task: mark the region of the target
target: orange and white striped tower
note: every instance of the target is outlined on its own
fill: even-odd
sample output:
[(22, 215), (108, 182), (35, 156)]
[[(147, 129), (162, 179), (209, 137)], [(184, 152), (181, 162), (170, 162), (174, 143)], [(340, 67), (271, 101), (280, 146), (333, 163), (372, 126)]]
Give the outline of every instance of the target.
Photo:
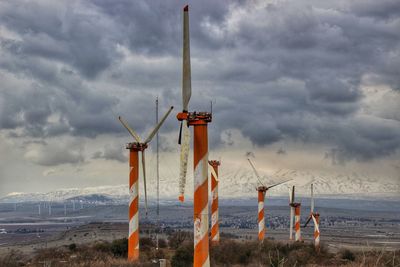
[(258, 239), (262, 243), (265, 237), (265, 226), (264, 207), (265, 195), (268, 188), (265, 186), (260, 186), (257, 188), (258, 194)]
[(194, 266), (197, 267), (210, 266), (209, 257), (209, 239), (208, 235), (209, 227), (208, 215), (209, 217), (208, 206), (208, 138), (207, 125), (211, 120), (211, 113), (205, 112), (182, 112), (177, 115), (178, 121), (186, 120), (189, 126), (194, 126), (194, 141), (193, 145), (194, 163)]
[(183, 8), (183, 56), (182, 87), (182, 112), (177, 114), (177, 118), (181, 123), (178, 143), (181, 144), (180, 177), (179, 186), (180, 184), (180, 191), (179, 200), (184, 202), (184, 192), (187, 168), (187, 162), (189, 151), (190, 134), (188, 127), (193, 125), (193, 136), (194, 140), (193, 144), (194, 166), (194, 262), (193, 266), (198, 267), (210, 267), (209, 252), (209, 234), (208, 187), (208, 124), (212, 119), (212, 114), (208, 112), (189, 112), (188, 106), (191, 95), (191, 77), (190, 54), (189, 23), (189, 9), (187, 5)]
[(295, 241), (301, 241), (300, 221), (300, 217), (301, 203), (293, 203), (293, 205), (295, 209)]
[(145, 150), (152, 139), (173, 109), (171, 106), (170, 108), (143, 143), (140, 138), (134, 130), (130, 128), (126, 122), (119, 116), (119, 120), (132, 136), (136, 142), (128, 143), (125, 148), (130, 150), (129, 157), (129, 165), (130, 169), (129, 176), (129, 194), (130, 198), (129, 203), (129, 223), (128, 246), (128, 260), (133, 261), (137, 261), (139, 258), (139, 191), (139, 152), (141, 152), (143, 180), (145, 199), (145, 203), (146, 215), (147, 213), (147, 193), (146, 182), (145, 159)]
[(220, 239), (219, 232), (219, 223), (218, 202), (218, 185), (219, 179), (218, 172), (218, 168), (220, 165), (220, 161), (214, 160), (208, 161), (212, 168), (211, 173), (211, 191), (212, 195), (211, 214), (212, 212), (211, 219), (211, 244), (218, 244)]
[(319, 217), (319, 213), (315, 213), (313, 214), (314, 224), (314, 242), (315, 248), (319, 253), (320, 249), (320, 234), (319, 225), (320, 221)]
[(293, 236), (293, 219), (295, 222), (295, 226), (294, 224), (295, 232), (295, 241), (301, 241), (300, 222), (301, 217), (300, 216), (301, 207), (301, 203), (295, 202), (295, 186), (292, 186), (291, 190), (289, 190), (289, 196), (290, 216), (290, 240), (292, 240)]
[(320, 223), (320, 214), (316, 212), (314, 212), (314, 201), (313, 184), (311, 184), (311, 203), (310, 208), (311, 206), (311, 211), (309, 216), (304, 226), (305, 228), (311, 220), (312, 218), (314, 225), (314, 245), (317, 252), (321, 251), (320, 250), (320, 231), (319, 227)]
[(133, 261), (137, 261), (139, 258), (139, 152), (145, 151), (143, 150), (147, 148), (147, 145), (142, 143), (129, 143), (126, 148), (130, 150), (129, 157), (129, 164), (130, 168), (129, 179), (129, 194), (130, 198), (129, 205), (129, 224), (128, 247), (128, 260)]
[(282, 184), (287, 182), (289, 180), (274, 184), (274, 185), (269, 186), (265, 186), (261, 180), (261, 178), (251, 160), (249, 158), (247, 159), (253, 170), (261, 186), (257, 187), (256, 189), (258, 192), (258, 226), (259, 230), (258, 235), (258, 240), (262, 242), (264, 239), (266, 230), (265, 229), (264, 205), (266, 191), (274, 187)]

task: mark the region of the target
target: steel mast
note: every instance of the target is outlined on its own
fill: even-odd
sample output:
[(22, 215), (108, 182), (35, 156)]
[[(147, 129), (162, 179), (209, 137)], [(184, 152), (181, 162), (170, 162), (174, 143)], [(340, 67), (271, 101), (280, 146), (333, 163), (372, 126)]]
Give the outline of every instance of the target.
[[(157, 215), (156, 236), (156, 250), (160, 249), (159, 248), (159, 239), (158, 235), (159, 227), (159, 135), (157, 131), (156, 138), (156, 161), (157, 167), (156, 165), (157, 184), (157, 207), (156, 211)], [(158, 106), (159, 102), (158, 101), (158, 96), (156, 99), (156, 126), (158, 123)]]

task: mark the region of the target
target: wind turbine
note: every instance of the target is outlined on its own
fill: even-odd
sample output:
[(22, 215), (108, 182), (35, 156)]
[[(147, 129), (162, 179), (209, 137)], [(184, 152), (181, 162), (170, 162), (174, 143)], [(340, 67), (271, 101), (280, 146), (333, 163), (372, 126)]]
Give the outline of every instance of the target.
[(211, 160), (209, 161), (208, 161), (211, 167), (211, 189), (212, 195), (211, 214), (212, 212), (211, 219), (211, 243), (214, 244), (218, 244), (220, 239), (219, 232), (219, 223), (218, 202), (218, 188), (219, 178), (218, 169), (220, 165), (220, 161), (215, 160)]
[(258, 241), (263, 242), (265, 235), (265, 226), (264, 207), (265, 195), (267, 191), (271, 188), (282, 184), (287, 182), (291, 180), (287, 180), (270, 186), (266, 186), (262, 183), (261, 178), (251, 160), (248, 157), (248, 160), (261, 186), (259, 186), (255, 189), (258, 191), (258, 229), (259, 227), (258, 236)]
[(320, 214), (316, 212), (314, 212), (314, 199), (313, 188), (313, 184), (311, 184), (311, 211), (309, 216), (304, 226), (305, 228), (307, 225), (311, 220), (312, 218), (314, 225), (314, 242), (315, 248), (318, 252), (320, 249), (320, 231), (319, 226), (320, 218)]
[(129, 163), (130, 167), (129, 182), (129, 192), (130, 196), (129, 207), (129, 225), (128, 248), (128, 260), (135, 261), (139, 259), (139, 218), (138, 214), (139, 204), (139, 188), (138, 184), (139, 172), (139, 152), (141, 152), (142, 159), (143, 177), (145, 197), (145, 203), (146, 215), (147, 213), (147, 193), (146, 182), (145, 159), (145, 150), (152, 139), (174, 107), (170, 107), (170, 108), (161, 120), (143, 143), (140, 138), (133, 129), (129, 127), (127, 123), (120, 117), (118, 118), (122, 124), (134, 138), (135, 142), (129, 143), (125, 147), (130, 150), (130, 156)]
[[(295, 186), (293, 186), (291, 190), (289, 192), (289, 196), (290, 216), (290, 240), (294, 239), (293, 238), (293, 220), (295, 220), (295, 241), (301, 241), (300, 222), (300, 217), (301, 203), (295, 202)], [(294, 219), (293, 217), (294, 214)]]
[(179, 200), (184, 202), (184, 196), (187, 168), (189, 150), (190, 134), (188, 127), (193, 125), (194, 137), (193, 151), (194, 157), (194, 266), (210, 266), (209, 255), (209, 240), (208, 233), (209, 229), (208, 220), (208, 135), (207, 125), (212, 121), (212, 114), (208, 112), (189, 112), (188, 107), (191, 94), (190, 46), (189, 35), (189, 8), (187, 4), (183, 10), (183, 64), (182, 87), (182, 103), (183, 111), (177, 114), (177, 119), (181, 122), (178, 142), (181, 146), (180, 161)]

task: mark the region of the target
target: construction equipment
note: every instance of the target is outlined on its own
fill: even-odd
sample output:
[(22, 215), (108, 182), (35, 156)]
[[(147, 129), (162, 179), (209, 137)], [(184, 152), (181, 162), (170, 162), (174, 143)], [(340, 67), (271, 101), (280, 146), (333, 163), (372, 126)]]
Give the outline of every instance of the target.
[(295, 186), (292, 186), (291, 190), (289, 190), (289, 196), (290, 216), (290, 240), (294, 239), (293, 238), (293, 219), (295, 222), (295, 241), (301, 241), (300, 221), (301, 209), (301, 203), (297, 202), (295, 202)]
[(312, 218), (314, 225), (314, 242), (315, 248), (319, 253), (320, 247), (320, 230), (319, 226), (320, 220), (320, 214), (316, 212), (314, 212), (314, 199), (313, 184), (311, 184), (311, 209), (310, 214), (305, 224), (304, 225), (305, 228), (311, 220)]
[(211, 169), (211, 192), (212, 196), (211, 213), (211, 244), (215, 245), (219, 243), (220, 236), (219, 235), (219, 223), (218, 202), (218, 182), (219, 184), (218, 168), (220, 165), (220, 161), (214, 160), (210, 160), (209, 163), (212, 168)]
[(187, 4), (183, 10), (183, 64), (182, 87), (182, 112), (177, 114), (177, 118), (181, 123), (178, 143), (181, 145), (180, 162), (179, 194), (179, 200), (184, 202), (184, 193), (186, 178), (190, 137), (189, 126), (193, 126), (194, 136), (193, 150), (194, 158), (194, 262), (195, 267), (203, 267), (210, 266), (209, 253), (209, 238), (208, 233), (209, 229), (208, 220), (208, 135), (207, 125), (212, 121), (212, 114), (208, 112), (189, 112), (188, 107), (191, 94), (190, 48), (189, 31), (189, 8)]
[(291, 180), (287, 180), (270, 186), (266, 186), (261, 180), (261, 178), (251, 160), (248, 157), (247, 161), (248, 160), (258, 180), (258, 181), (261, 185), (256, 188), (258, 192), (258, 230), (259, 228), (258, 235), (258, 240), (262, 243), (265, 237), (265, 224), (264, 209), (265, 195), (266, 193), (269, 189), (287, 182)]
[(145, 158), (145, 150), (152, 139), (173, 109), (173, 106), (169, 109), (161, 120), (150, 133), (146, 140), (143, 143), (140, 138), (133, 129), (129, 127), (127, 123), (119, 116), (119, 119), (122, 124), (128, 131), (136, 142), (126, 144), (126, 148), (130, 150), (129, 166), (130, 164), (129, 187), (130, 200), (129, 203), (129, 225), (128, 248), (128, 260), (135, 261), (139, 259), (139, 218), (138, 214), (139, 204), (139, 188), (138, 184), (139, 172), (139, 152), (141, 152), (143, 179), (145, 198), (145, 209), (147, 215), (147, 190), (146, 181)]

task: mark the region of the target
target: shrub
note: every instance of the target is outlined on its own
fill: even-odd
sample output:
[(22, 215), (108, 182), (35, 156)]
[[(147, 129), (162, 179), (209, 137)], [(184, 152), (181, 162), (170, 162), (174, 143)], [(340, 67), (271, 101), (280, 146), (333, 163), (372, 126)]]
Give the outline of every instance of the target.
[(78, 246), (74, 243), (71, 243), (68, 247), (69, 250), (71, 251), (75, 251), (77, 247)]
[(164, 239), (160, 239), (158, 240), (159, 248), (166, 248), (167, 246), (167, 241)]
[(140, 249), (143, 250), (151, 250), (151, 249), (156, 247), (156, 246), (152, 239), (147, 237), (142, 237), (144, 238), (140, 238), (139, 242), (140, 246)]
[(353, 261), (355, 260), (355, 256), (353, 252), (348, 249), (344, 249), (340, 251), (341, 260), (342, 259), (352, 261)]
[(190, 240), (192, 235), (190, 233), (182, 231), (178, 231), (176, 232), (171, 234), (168, 239), (168, 243), (170, 248), (176, 249), (184, 243), (185, 242), (183, 241)]
[(171, 265), (175, 267), (185, 267), (193, 265), (193, 252), (194, 254), (193, 244), (185, 244), (187, 245), (180, 246), (176, 251), (171, 261)]
[(21, 254), (20, 252), (13, 250), (12, 249), (9, 253), (0, 258), (0, 266), (14, 267), (21, 266), (21, 261), (22, 257), (20, 256)]
[(112, 252), (114, 256), (123, 257), (127, 257), (128, 247), (128, 239), (126, 238), (122, 238), (124, 239), (120, 239), (114, 240), (111, 244), (111, 252)]

